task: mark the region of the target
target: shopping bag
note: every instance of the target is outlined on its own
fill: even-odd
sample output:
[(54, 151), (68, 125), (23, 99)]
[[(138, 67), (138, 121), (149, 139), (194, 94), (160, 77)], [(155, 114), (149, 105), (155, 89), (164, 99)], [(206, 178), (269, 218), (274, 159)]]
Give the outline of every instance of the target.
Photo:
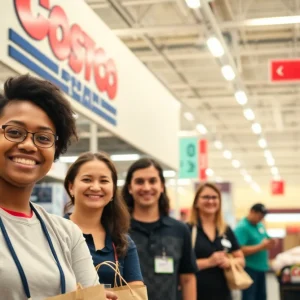
[[(106, 290), (111, 291), (117, 296), (119, 300), (148, 300), (147, 289), (145, 285), (144, 284), (138, 285), (131, 285), (127, 283), (120, 273), (118, 265), (115, 263), (110, 261), (106, 261), (96, 266), (96, 270), (98, 271), (98, 270), (101, 266), (105, 265), (111, 268), (115, 271), (115, 287), (106, 289)], [(119, 278), (119, 282), (122, 284), (124, 283), (125, 285), (118, 286), (117, 282), (118, 284), (117, 278)]]
[(251, 278), (240, 264), (236, 263), (234, 259), (231, 255), (227, 255), (230, 261), (230, 267), (226, 269), (224, 269), (224, 273), (226, 278), (229, 289), (234, 290), (241, 290), (246, 289), (252, 285), (253, 284), (253, 280)]
[(79, 283), (76, 290), (76, 291), (71, 292), (64, 294), (59, 295), (52, 297), (44, 299), (47, 300), (106, 300), (104, 285), (98, 285), (85, 288), (83, 288)]

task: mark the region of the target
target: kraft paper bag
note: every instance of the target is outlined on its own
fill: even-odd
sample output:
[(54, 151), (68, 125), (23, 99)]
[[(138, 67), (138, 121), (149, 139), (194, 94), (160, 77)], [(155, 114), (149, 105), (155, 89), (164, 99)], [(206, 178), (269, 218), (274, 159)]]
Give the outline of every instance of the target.
[(85, 288), (81, 287), (81, 285), (78, 285), (76, 291), (71, 292), (64, 294), (59, 295), (45, 299), (46, 300), (106, 300), (105, 291), (103, 285), (98, 285)]
[(228, 257), (230, 261), (230, 266), (229, 268), (224, 270), (225, 277), (226, 277), (228, 287), (232, 290), (241, 290), (246, 289), (252, 285), (253, 284), (253, 280), (251, 278), (244, 269), (243, 267), (236, 263), (235, 262), (232, 256), (228, 256)]
[[(106, 289), (106, 290), (111, 291), (118, 297), (118, 300), (148, 300), (147, 288), (144, 284), (138, 285), (131, 285), (127, 283), (121, 275), (119, 271), (118, 265), (110, 261), (109, 261), (101, 263), (97, 266), (96, 267), (97, 272), (98, 270), (102, 265), (106, 265), (113, 269), (115, 272), (115, 287)], [(124, 282), (126, 284), (122, 286), (117, 286), (117, 278), (119, 278), (120, 282)]]

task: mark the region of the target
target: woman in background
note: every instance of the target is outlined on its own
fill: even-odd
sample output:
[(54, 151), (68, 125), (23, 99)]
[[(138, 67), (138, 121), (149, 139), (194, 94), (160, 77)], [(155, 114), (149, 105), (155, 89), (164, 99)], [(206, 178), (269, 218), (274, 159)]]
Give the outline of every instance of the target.
[(231, 294), (224, 275), (224, 269), (230, 267), (230, 261), (225, 253), (230, 253), (241, 266), (244, 266), (244, 256), (230, 227), (225, 222), (223, 218), (221, 205), (222, 203), (221, 194), (218, 188), (214, 185), (210, 183), (206, 183), (201, 185), (196, 193), (191, 210), (191, 216), (189, 224), (192, 234), (193, 244), (199, 270), (197, 274), (197, 300), (213, 300), (218, 299), (227, 300), (231, 300)]
[[(73, 214), (67, 214), (65, 217), (77, 224), (82, 231), (85, 238), (94, 262), (95, 266), (105, 261), (118, 262), (121, 274), (128, 283), (135, 284), (142, 284), (142, 277), (136, 247), (134, 243), (128, 235), (129, 223), (130, 217), (125, 204), (117, 195), (117, 172), (114, 165), (108, 156), (103, 153), (92, 153), (88, 152), (80, 155), (76, 161), (71, 165), (67, 173), (64, 184), (66, 190), (71, 199), (68, 207), (74, 206)], [(115, 274), (113, 270), (107, 266), (103, 266), (99, 270), (100, 283), (104, 284), (114, 286)]]

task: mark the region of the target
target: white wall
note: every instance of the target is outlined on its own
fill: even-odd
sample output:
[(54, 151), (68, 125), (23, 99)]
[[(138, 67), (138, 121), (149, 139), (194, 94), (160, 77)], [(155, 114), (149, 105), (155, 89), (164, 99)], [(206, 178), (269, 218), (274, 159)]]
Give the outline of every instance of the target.
[[(23, 10), (14, 9), (14, 1), (2, 1), (0, 13), (1, 22), (0, 33), (0, 60), (15, 71), (21, 73), (28, 73), (30, 67), (32, 72), (44, 77), (44, 70), (53, 78), (63, 84), (74, 109), (142, 151), (154, 157), (174, 169), (178, 169), (178, 138), (180, 105), (170, 92), (156, 78), (111, 31), (99, 18), (84, 1), (71, 1), (51, 0), (49, 9), (44, 8), (39, 5), (39, 0), (30, 1), (29, 11), (26, 12), (26, 1), (23, 1)], [(27, 26), (34, 26), (34, 32), (43, 32), (43, 26), (35, 25), (35, 20), (38, 15), (48, 21), (50, 12), (54, 5), (59, 6), (62, 11), (59, 16), (66, 14), (66, 33), (75, 23), (79, 26), (80, 35), (74, 36), (64, 46), (56, 47), (61, 51), (74, 51), (75, 47), (69, 45), (77, 45), (76, 59), (83, 53), (84, 66), (76, 75), (69, 65), (69, 58), (72, 52), (66, 57), (59, 60), (51, 49), (51, 44), (48, 36), (34, 39), (30, 36), (24, 22), (19, 21), (17, 13), (23, 11), (27, 20), (32, 18), (32, 22)], [(100, 91), (93, 74), (109, 74), (107, 70), (111, 69), (106, 62), (110, 59), (114, 60), (118, 81), (117, 95), (112, 100), (106, 88)], [(74, 100), (74, 86), (71, 81), (63, 78), (63, 70), (80, 83), (79, 99)], [(92, 98), (83, 97), (83, 84), (102, 99), (99, 103)], [(54, 70), (45, 64), (45, 57), (41, 59), (43, 55), (59, 67)], [(87, 81), (84, 74), (91, 63), (91, 77)], [(95, 42), (95, 46), (86, 47), (87, 36)], [(93, 68), (97, 63), (96, 57), (103, 60), (103, 65), (98, 68)], [(9, 37), (9, 28), (13, 30), (14, 36), (19, 36), (17, 40)], [(107, 103), (117, 113), (110, 111), (101, 105)], [(9, 52), (9, 45), (13, 48), (13, 52), (18, 54), (18, 59)], [(66, 38), (67, 34), (62, 34), (58, 28), (56, 34)], [(102, 49), (104, 54), (96, 56), (97, 49)], [(26, 60), (30, 60), (31, 66), (24, 62), (24, 56)], [(28, 51), (32, 46), (35, 48), (34, 53)], [(114, 82), (110, 74), (108, 82)], [(56, 17), (55, 22), (62, 18)], [(90, 64), (86, 63), (87, 56)]]

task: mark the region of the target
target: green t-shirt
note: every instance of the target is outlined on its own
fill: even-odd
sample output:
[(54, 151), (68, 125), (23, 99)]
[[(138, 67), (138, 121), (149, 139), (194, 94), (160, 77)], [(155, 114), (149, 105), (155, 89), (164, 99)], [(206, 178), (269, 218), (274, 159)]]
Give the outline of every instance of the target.
[[(255, 225), (249, 222), (247, 218), (245, 218), (240, 221), (235, 229), (235, 234), (238, 241), (241, 247), (246, 246), (252, 246), (260, 244), (264, 239), (269, 237), (263, 224), (259, 223)], [(269, 267), (268, 260), (268, 250), (263, 250), (253, 254), (245, 257), (246, 263), (246, 267), (259, 271), (268, 271)]]

